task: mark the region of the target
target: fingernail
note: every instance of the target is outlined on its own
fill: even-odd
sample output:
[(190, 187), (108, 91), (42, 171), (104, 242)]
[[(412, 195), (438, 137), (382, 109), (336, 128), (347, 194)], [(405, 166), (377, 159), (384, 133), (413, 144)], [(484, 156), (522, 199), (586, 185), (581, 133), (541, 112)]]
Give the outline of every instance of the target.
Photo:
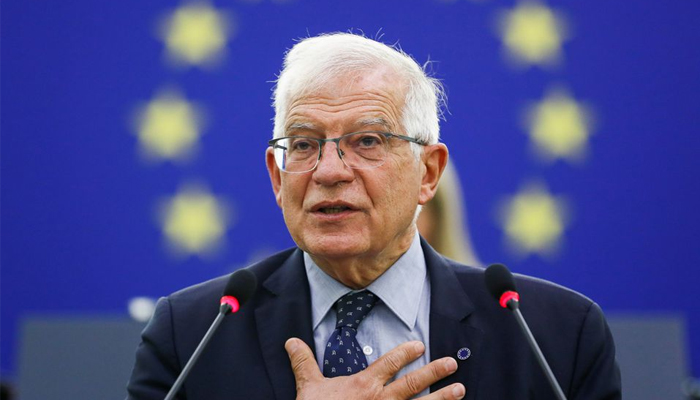
[(296, 339), (289, 339), (286, 344), (286, 349), (287, 347), (288, 352), (293, 353), (296, 351), (299, 346), (299, 345)]
[(414, 348), (417, 352), (422, 353), (425, 349), (425, 347), (423, 343), (421, 342), (415, 342), (414, 344)]
[(445, 360), (444, 365), (446, 372), (451, 373), (455, 372), (456, 371), (458, 366), (456, 361), (452, 358), (450, 357)]
[(459, 384), (458, 384), (454, 386), (453, 385), (452, 392), (454, 397), (458, 399), (459, 399), (463, 398), (465, 394), (465, 390), (463, 386)]

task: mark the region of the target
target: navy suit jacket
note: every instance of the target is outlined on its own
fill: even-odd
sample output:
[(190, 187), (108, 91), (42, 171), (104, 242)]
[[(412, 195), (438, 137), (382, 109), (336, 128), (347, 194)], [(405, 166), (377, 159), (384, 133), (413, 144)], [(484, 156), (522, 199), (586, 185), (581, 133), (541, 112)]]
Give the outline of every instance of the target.
[[(296, 395), (294, 378), (284, 344), (289, 337), (298, 337), (314, 349), (309, 289), (301, 249), (289, 249), (249, 267), (259, 280), (258, 292), (238, 312), (226, 318), (186, 380), (178, 399), (294, 399)], [(429, 342), (431, 358), (455, 357), (460, 349), (468, 348), (472, 354), (465, 360), (458, 360), (458, 372), (432, 385), (431, 392), (457, 381), (466, 385), (466, 399), (496, 400), (501, 399), (555, 399), (555, 396), (512, 315), (498, 304), (485, 289), (483, 269), (463, 266), (443, 257), (422, 241), (431, 287), (430, 335)], [(521, 297), (521, 308), (543, 352), (569, 400), (620, 399), (620, 378), (612, 336), (600, 308), (589, 299), (573, 291), (542, 280), (516, 275), (516, 281)], [(219, 301), (228, 278), (224, 276), (180, 291), (159, 300), (153, 317), (143, 332), (131, 378), (128, 384), (128, 399), (163, 399), (217, 314)]]

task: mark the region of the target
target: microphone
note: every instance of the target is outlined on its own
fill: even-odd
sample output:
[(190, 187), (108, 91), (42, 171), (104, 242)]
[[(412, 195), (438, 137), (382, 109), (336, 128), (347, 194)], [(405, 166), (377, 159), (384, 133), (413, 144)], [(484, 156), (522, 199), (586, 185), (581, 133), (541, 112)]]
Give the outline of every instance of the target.
[(506, 266), (501, 264), (492, 264), (486, 269), (484, 274), (486, 287), (499, 303), (503, 307), (513, 311), (516, 319), (527, 340), (556, 395), (559, 400), (567, 400), (551, 369), (539, 347), (526, 322), (519, 309), (519, 302), (520, 300), (512, 274)]
[(252, 296), (257, 287), (257, 278), (252, 272), (246, 269), (240, 269), (231, 274), (220, 301), (219, 313), (194, 352), (168, 393), (164, 400), (172, 400), (182, 385), (196, 362), (223, 320), (226, 315), (237, 312)]

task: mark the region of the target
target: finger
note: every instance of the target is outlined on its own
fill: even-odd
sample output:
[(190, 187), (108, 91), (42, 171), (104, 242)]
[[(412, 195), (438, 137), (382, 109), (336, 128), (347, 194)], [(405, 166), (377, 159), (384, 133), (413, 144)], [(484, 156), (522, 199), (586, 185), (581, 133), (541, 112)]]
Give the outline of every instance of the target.
[(465, 386), (460, 383), (457, 383), (443, 388), (436, 392), (430, 394), (426, 396), (421, 397), (417, 400), (457, 400), (461, 399), (465, 396), (466, 392)]
[(429, 363), (429, 364), (407, 374), (396, 380), (386, 387), (386, 390), (396, 398), (409, 398), (419, 393), (427, 388), (434, 383), (453, 373), (457, 370), (457, 363), (452, 357), (446, 357)]
[(425, 346), (420, 341), (412, 341), (401, 344), (385, 354), (373, 363), (365, 370), (369, 375), (381, 380), (381, 383), (384, 384), (397, 374), (402, 368), (422, 355), (425, 350)]
[(295, 338), (289, 338), (285, 344), (285, 348), (289, 356), (291, 364), (298, 390), (307, 383), (314, 380), (323, 379), (323, 376), (318, 366), (311, 350), (306, 343), (299, 339)]

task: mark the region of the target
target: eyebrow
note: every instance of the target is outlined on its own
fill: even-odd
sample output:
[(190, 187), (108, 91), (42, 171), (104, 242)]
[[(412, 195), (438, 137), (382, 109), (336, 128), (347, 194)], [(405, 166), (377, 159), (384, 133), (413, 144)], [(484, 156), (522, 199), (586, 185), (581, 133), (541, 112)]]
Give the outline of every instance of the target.
[[(383, 129), (387, 131), (392, 131), (392, 125), (385, 118), (381, 117), (377, 117), (375, 118), (371, 118), (359, 120), (355, 124), (360, 130), (366, 127), (371, 126), (379, 126)], [(313, 123), (309, 122), (296, 122), (289, 125), (286, 129), (286, 134), (288, 135), (293, 133), (297, 131), (310, 131), (316, 133), (321, 133), (324, 131)]]
[(372, 118), (358, 121), (357, 125), (360, 126), (364, 127), (371, 126), (380, 126), (384, 129), (388, 131), (389, 131), (393, 130), (391, 125), (387, 120), (382, 117), (375, 117), (377, 118)]
[(306, 122), (301, 122), (297, 123), (293, 123), (288, 126), (286, 130), (287, 133), (291, 133), (293, 132), (302, 130), (309, 131), (319, 132), (320, 130), (317, 126), (312, 123)]

